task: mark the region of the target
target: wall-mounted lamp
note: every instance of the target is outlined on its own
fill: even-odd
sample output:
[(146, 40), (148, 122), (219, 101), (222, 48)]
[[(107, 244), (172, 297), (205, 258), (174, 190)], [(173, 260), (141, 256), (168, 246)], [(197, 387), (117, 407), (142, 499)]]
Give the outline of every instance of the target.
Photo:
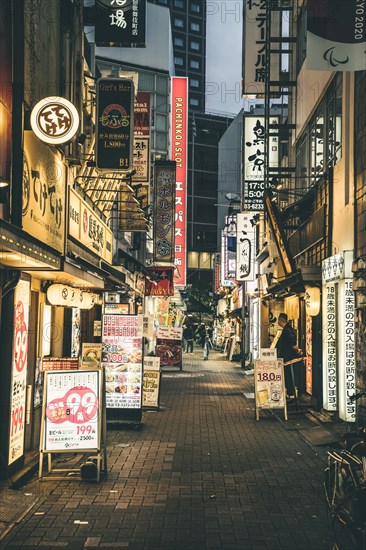
[(9, 185), (9, 181), (8, 181), (5, 179), (1, 177), (0, 178), (0, 188), (7, 188)]

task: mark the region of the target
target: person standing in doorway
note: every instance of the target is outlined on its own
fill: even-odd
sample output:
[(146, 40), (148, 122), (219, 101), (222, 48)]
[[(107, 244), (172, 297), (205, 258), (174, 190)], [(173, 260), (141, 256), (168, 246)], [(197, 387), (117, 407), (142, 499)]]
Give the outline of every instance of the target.
[[(288, 316), (284, 313), (280, 313), (278, 320), (278, 325), (282, 328), (282, 332), (276, 344), (277, 354), (278, 358), (282, 358), (285, 363), (301, 356), (302, 352), (297, 345), (297, 337), (294, 329), (288, 321)], [(291, 366), (284, 367), (285, 375), (285, 381), (287, 396), (292, 399), (295, 395), (295, 383), (293, 367)]]

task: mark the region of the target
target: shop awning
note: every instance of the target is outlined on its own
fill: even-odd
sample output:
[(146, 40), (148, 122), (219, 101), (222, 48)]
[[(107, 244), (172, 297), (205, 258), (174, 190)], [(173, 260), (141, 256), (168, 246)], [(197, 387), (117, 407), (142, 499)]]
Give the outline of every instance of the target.
[(3, 220), (0, 220), (0, 266), (7, 267), (24, 271), (29, 269), (36, 270), (59, 270), (61, 266), (61, 258), (59, 254), (49, 247), (31, 236), (25, 233), (19, 228)]
[(321, 282), (322, 273), (321, 272), (321, 267), (315, 266), (310, 266), (308, 267), (301, 267), (297, 272), (270, 286), (267, 290), (267, 294), (277, 297), (284, 297), (305, 292), (305, 285), (309, 285)]

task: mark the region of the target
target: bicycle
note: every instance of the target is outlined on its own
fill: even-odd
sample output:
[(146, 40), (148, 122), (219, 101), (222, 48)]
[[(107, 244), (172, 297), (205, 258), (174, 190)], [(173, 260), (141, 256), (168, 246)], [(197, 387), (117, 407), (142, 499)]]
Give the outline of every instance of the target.
[[(340, 450), (328, 451), (328, 465), (325, 471), (324, 487), (328, 511), (329, 524), (333, 539), (333, 550), (366, 550), (366, 428), (362, 427), (344, 434)], [(351, 397), (351, 401), (357, 401), (366, 396), (366, 392), (360, 392)]]

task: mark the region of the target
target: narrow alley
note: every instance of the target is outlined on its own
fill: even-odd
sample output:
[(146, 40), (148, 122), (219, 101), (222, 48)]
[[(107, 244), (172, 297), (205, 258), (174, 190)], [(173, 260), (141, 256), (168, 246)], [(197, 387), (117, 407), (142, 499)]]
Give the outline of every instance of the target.
[[(301, 435), (301, 430), (312, 422), (290, 411), (288, 424), (282, 420), (282, 410), (275, 414), (263, 413), (259, 421), (254, 420), (253, 376), (246, 376), (239, 365), (222, 360), (222, 354), (211, 352), (209, 361), (203, 362), (200, 351), (196, 350), (193, 355), (185, 355), (183, 370), (164, 372), (162, 380), (161, 407), (160, 412), (145, 412), (140, 430), (123, 426), (108, 430), (108, 477), (98, 483), (80, 481), (38, 482), (36, 476), (18, 491), (20, 502), (32, 495), (36, 497), (35, 504), (22, 520), (13, 527), (1, 542), (2, 549), (65, 548), (69, 550), (101, 548), (112, 549), (117, 548), (163, 550), (207, 550), (211, 549), (260, 550), (327, 550), (331, 549), (322, 485), (326, 448), (310, 446)], [(59, 455), (59, 460), (65, 460), (65, 455)]]

